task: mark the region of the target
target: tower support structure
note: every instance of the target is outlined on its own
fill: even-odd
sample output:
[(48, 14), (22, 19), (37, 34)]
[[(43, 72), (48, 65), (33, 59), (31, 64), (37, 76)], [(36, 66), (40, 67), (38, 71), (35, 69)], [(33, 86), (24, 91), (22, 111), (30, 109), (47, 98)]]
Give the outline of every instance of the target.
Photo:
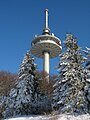
[(47, 52), (42, 53), (44, 54), (44, 58), (43, 67), (45, 69), (43, 69), (49, 76), (49, 65), (50, 67), (49, 60), (49, 53)]

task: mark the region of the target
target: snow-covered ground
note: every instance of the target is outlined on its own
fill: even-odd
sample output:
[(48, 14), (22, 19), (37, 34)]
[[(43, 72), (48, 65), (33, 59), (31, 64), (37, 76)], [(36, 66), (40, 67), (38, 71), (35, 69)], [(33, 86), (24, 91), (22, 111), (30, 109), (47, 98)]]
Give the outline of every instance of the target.
[(46, 116), (47, 115), (41, 116), (33, 116), (19, 117), (15, 118), (5, 119), (6, 120), (90, 120), (90, 115), (86, 114), (88, 115), (81, 115), (77, 116), (69, 115), (61, 114), (63, 115), (54, 115), (50, 116), (52, 115)]

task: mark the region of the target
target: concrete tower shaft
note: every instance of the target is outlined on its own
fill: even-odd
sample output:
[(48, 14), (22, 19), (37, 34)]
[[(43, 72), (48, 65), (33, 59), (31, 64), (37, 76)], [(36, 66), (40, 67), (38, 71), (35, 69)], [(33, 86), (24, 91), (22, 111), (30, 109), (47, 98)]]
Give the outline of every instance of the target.
[(43, 69), (49, 76), (49, 53), (48, 52), (44, 52), (44, 60), (43, 65)]

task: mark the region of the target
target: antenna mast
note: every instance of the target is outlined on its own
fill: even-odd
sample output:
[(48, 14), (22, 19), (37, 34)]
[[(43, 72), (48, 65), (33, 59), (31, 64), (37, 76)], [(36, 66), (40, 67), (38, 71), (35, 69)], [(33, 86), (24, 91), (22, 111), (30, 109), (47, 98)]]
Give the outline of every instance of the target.
[(50, 34), (50, 30), (48, 26), (48, 12), (49, 14), (48, 9), (45, 9), (45, 28), (43, 30), (43, 34)]

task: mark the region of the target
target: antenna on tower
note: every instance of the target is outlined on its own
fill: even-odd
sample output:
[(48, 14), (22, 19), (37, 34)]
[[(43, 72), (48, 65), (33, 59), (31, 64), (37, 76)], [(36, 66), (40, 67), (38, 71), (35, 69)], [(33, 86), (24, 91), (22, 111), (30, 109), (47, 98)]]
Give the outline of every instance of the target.
[(45, 9), (45, 28), (48, 28), (48, 9)]
[(45, 34), (49, 34), (50, 36), (50, 30), (48, 26), (48, 12), (49, 14), (48, 9), (45, 9), (45, 29), (44, 27), (43, 32), (44, 36)]

